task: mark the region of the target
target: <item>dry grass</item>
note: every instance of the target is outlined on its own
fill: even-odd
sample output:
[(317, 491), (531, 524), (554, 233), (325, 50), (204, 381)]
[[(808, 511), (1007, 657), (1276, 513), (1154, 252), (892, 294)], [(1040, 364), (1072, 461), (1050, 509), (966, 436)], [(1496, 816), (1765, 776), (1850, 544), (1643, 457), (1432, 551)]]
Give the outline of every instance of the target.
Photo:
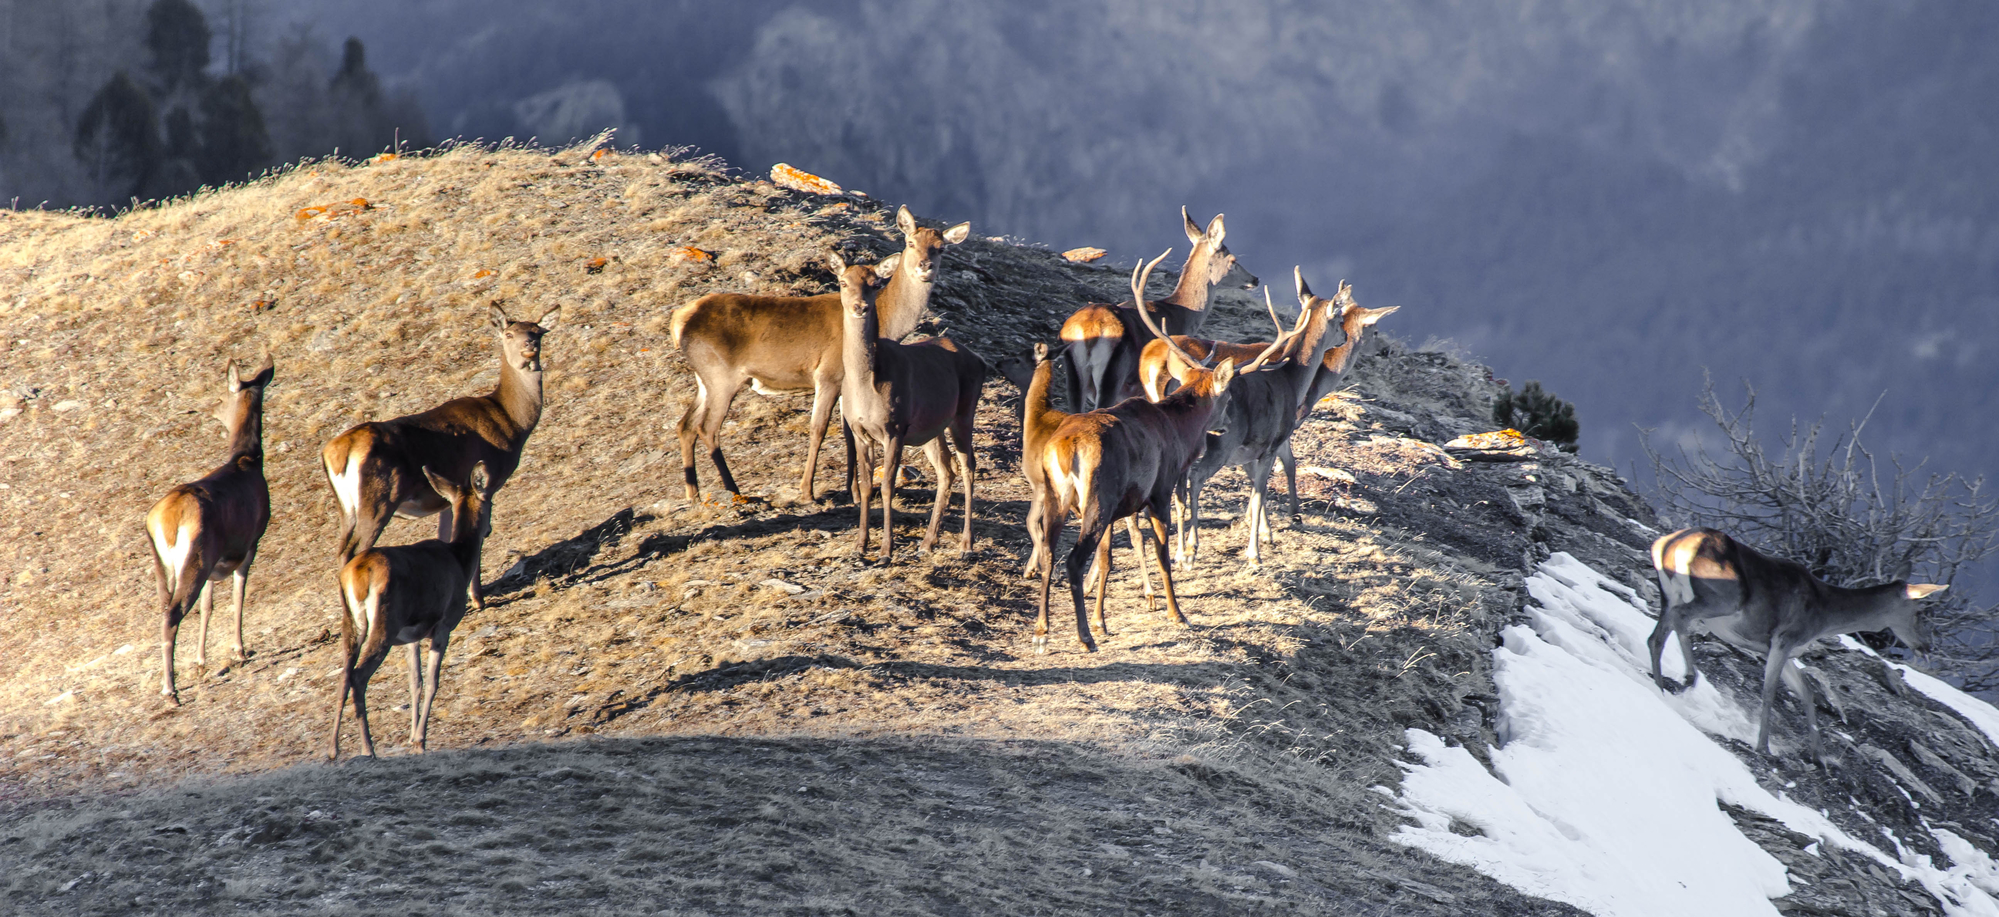
[[(0, 211), (0, 363), (15, 414), (0, 427), (0, 621), (16, 636), (0, 665), (0, 801), (15, 811), (0, 838), (0, 885), (70, 913), (229, 908), (337, 913), (444, 883), (442, 910), (488, 912), (582, 900), (615, 912), (1233, 912), (1261, 901), (1280, 910), (1346, 913), (1567, 912), (1384, 842), (1396, 819), (1370, 787), (1395, 783), (1401, 730), (1423, 725), (1482, 751), (1485, 732), (1465, 697), (1488, 693), (1488, 637), (1514, 610), (1527, 537), (1493, 470), (1462, 467), (1423, 440), (1477, 426), (1487, 385), (1478, 368), (1388, 347), (1361, 361), (1356, 390), (1298, 440), (1306, 508), (1260, 576), (1241, 571), (1237, 532), (1218, 530), (1242, 506), (1240, 474), (1217, 477), (1210, 553), (1179, 580), (1192, 630), (1149, 613), (1126, 564), (1113, 579), (1112, 637), (1092, 656), (1058, 622), (1052, 655), (1033, 656), (1014, 391), (994, 381), (982, 410), (977, 551), (915, 557), (887, 570), (851, 561), (852, 509), (790, 500), (804, 436), (803, 400), (742, 396), (726, 433), (733, 467), (758, 500), (731, 507), (684, 504), (672, 428), (692, 388), (663, 321), (680, 302), (719, 289), (817, 292), (830, 281), (817, 265), (833, 245), (887, 252), (891, 211), (857, 200), (828, 203), (661, 156), (463, 148), (372, 165), (311, 164), (266, 181), (110, 219)], [(527, 315), (564, 306), (546, 344), (550, 408), (497, 508), (486, 556), (491, 608), (468, 618), (446, 662), (428, 759), (403, 757), (405, 681), (392, 671), (374, 686), (383, 762), (320, 766), (334, 685), (333, 510), (316, 462), (319, 445), (354, 421), (408, 412), (492, 384), (494, 355), (482, 304), (496, 297)], [(249, 662), (197, 677), (183, 627), (181, 709), (158, 700), (158, 611), (139, 519), (156, 496), (220, 460), (209, 419), (229, 358), (248, 360), (263, 346), (277, 361), (265, 427), (275, 515), (250, 584)], [(947, 254), (932, 321), (993, 359), (1051, 331), (1077, 300), (1115, 297), (1126, 275), (1000, 240), (977, 239)], [(1260, 304), (1232, 294), (1219, 329), (1259, 333)], [(923, 522), (928, 489), (903, 489), (905, 537)], [(427, 525), (399, 522), (387, 540), (426, 538)], [(705, 263), (668, 256), (689, 244), (716, 254)], [(172, 870), (127, 862), (149, 845)], [(365, 199), (305, 220), (301, 209)]]

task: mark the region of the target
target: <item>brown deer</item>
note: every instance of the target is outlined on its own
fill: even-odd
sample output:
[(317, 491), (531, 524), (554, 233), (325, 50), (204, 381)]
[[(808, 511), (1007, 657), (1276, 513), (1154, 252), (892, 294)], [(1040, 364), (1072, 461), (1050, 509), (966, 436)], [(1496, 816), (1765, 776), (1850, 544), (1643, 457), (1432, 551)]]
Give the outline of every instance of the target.
[[(1841, 634), (1888, 629), (1917, 653), (1928, 651), (1929, 637), (1920, 619), (1920, 600), (1949, 587), (1898, 581), (1872, 587), (1846, 588), (1827, 584), (1798, 562), (1769, 557), (1714, 529), (1683, 529), (1658, 538), (1652, 546), (1652, 556), (1664, 603), (1659, 621), (1648, 641), (1655, 683), (1674, 694), (1693, 686), (1697, 672), (1689, 639), (1696, 630), (1710, 632), (1731, 645), (1766, 659), (1756, 751), (1767, 755), (1771, 713), (1780, 680), (1796, 695), (1805, 713), (1813, 759), (1822, 761), (1814, 698), (1802, 670), (1791, 662), (1819, 639)], [(1671, 682), (1662, 675), (1661, 659), (1668, 633), (1677, 636), (1686, 672), (1684, 683)]]
[[(1143, 346), (1156, 335), (1148, 331), (1148, 323), (1134, 320), (1136, 300), (1116, 305), (1091, 303), (1076, 311), (1063, 323), (1060, 333), (1068, 359), (1071, 396), (1080, 410), (1094, 410), (1142, 393), (1138, 385), (1138, 363)], [(1224, 243), (1225, 229), (1223, 216), (1218, 214), (1203, 231), (1182, 208), (1184, 231), (1192, 246), (1173, 293), (1156, 304), (1166, 331), (1172, 334), (1194, 334), (1203, 326), (1214, 287), (1243, 277), (1242, 289), (1255, 289), (1259, 279), (1242, 268)]]
[[(552, 308), (534, 322), (512, 321), (498, 304), (491, 306), (491, 319), (499, 339), (501, 363), (498, 383), (490, 394), (457, 398), (420, 413), (357, 425), (334, 438), (322, 449), (322, 465), (343, 517), (338, 556), (343, 563), (374, 546), (392, 515), (413, 519), (439, 513), (439, 538), (449, 538), (454, 530), (452, 502), (427, 482), (432, 471), (464, 489), (473, 466), (484, 463), (496, 493), (517, 469), (526, 442), (544, 412), (542, 341), (560, 307)], [(484, 608), (480, 578), (475, 573), (467, 587), (473, 608)]]
[(228, 373), (228, 393), (213, 415), (224, 424), (230, 447), (225, 463), (197, 481), (175, 487), (152, 507), (145, 518), (164, 614), (161, 694), (176, 706), (179, 702), (173, 668), (177, 629), (199, 595), (202, 603), (196, 662), (197, 671), (205, 675), (208, 626), (215, 598), (212, 583), (233, 577), (235, 622), (231, 657), (238, 662), (248, 659), (243, 640), (243, 615), (248, 576), (271, 515), (261, 436), (264, 392), (275, 372), (268, 356), (249, 379), (242, 378), (232, 361)]
[[(720, 447), (721, 429), (733, 400), (745, 384), (761, 395), (809, 391), (814, 394), (805, 462), (798, 491), (805, 500), (818, 501), (813, 478), (834, 402), (843, 385), (842, 301), (838, 291), (813, 296), (777, 296), (731, 293), (708, 294), (673, 311), (670, 325), (674, 340), (696, 377), (697, 391), (678, 425), (687, 500), (699, 499), (694, 447), (697, 436), (706, 447), (726, 492), (740, 495)], [(897, 224), (906, 239), (895, 275), (877, 297), (882, 337), (897, 341), (915, 329), (927, 306), (944, 246), (962, 242), (969, 236), (969, 222), (941, 231), (918, 227), (907, 206), (898, 209)]]
[[(465, 615), (469, 583), (477, 578), (481, 543), (490, 528), (490, 499), (497, 486), (482, 461), (474, 465), (464, 486), (426, 468), (421, 469), (430, 487), (451, 501), (455, 530), (446, 537), (407, 545), (370, 548), (348, 561), (339, 572), (342, 665), (328, 758), (338, 759), (340, 726), (350, 688), (364, 756), (374, 755), (366, 704), (367, 684), (395, 645), (408, 644), (412, 720), (411, 743), (419, 753), (426, 749), (428, 723), (438, 687), (442, 661), (452, 633)], [(430, 650), (426, 676), (420, 643), (428, 640)]]
[[(1242, 465), (1252, 486), (1244, 518), (1247, 537), (1244, 559), (1251, 568), (1260, 565), (1260, 543), (1271, 536), (1264, 509), (1271, 470), (1281, 457), (1289, 462), (1291, 437), (1299, 422), (1298, 403), (1305, 397), (1326, 353), (1346, 341), (1341, 319), (1350, 299), (1316, 297), (1304, 280), (1301, 268), (1293, 271), (1302, 312), (1293, 330), (1272, 345), (1277, 361), (1256, 372), (1240, 372), (1232, 385), (1219, 433), (1209, 436), (1204, 452), (1189, 471), (1175, 562), (1192, 563), (1197, 556), (1199, 539), (1199, 498), (1207, 480), (1224, 467)], [(1178, 339), (1162, 338), (1152, 345), (1178, 344)], [(1298, 515), (1294, 492), (1292, 514)]]
[(882, 564), (892, 562), (894, 492), (905, 446), (922, 445), (938, 480), (929, 527), (920, 549), (927, 551), (936, 545), (943, 516), (949, 502), (954, 468), (944, 440), (948, 431), (952, 450), (963, 464), (964, 522), (961, 551), (971, 551), (975, 459), (972, 436), (974, 420), (987, 368), (981, 358), (947, 338), (925, 338), (905, 344), (880, 336), (880, 319), (871, 291), (899, 272), (895, 256), (873, 267), (848, 265), (835, 253), (831, 260), (839, 278), (843, 317), (843, 381), (840, 400), (845, 435), (858, 446), (853, 474), (859, 515), (856, 554), (866, 556), (874, 471), (881, 468), (883, 485)]
[[(1033, 468), (1031, 520), (1041, 575), (1039, 606), (1034, 641), (1037, 652), (1047, 651), (1048, 603), (1055, 545), (1064, 521), (1072, 511), (1079, 516), (1079, 537), (1065, 562), (1080, 639), (1087, 649), (1095, 651), (1083, 599), (1083, 566), (1094, 555), (1097, 566), (1097, 621), (1099, 630), (1108, 635), (1104, 606), (1109, 563), (1107, 534), (1114, 521), (1148, 509), (1155, 553), (1170, 616), (1183, 625), (1166, 552), (1165, 522), (1174, 490), (1199, 453), (1208, 431), (1226, 403), (1236, 369), (1226, 361), (1208, 373), (1195, 373), (1182, 388), (1158, 403), (1127, 398), (1110, 408), (1062, 417), (1053, 430), (1035, 432), (1042, 440), (1035, 455), (1023, 457), (1023, 464)], [(1167, 335), (1153, 323), (1141, 294), (1152, 269), (1167, 256), (1163, 254), (1133, 275), (1133, 302), (1139, 305), (1136, 313), (1160, 338)], [(1030, 425), (1047, 418), (1030, 417)]]

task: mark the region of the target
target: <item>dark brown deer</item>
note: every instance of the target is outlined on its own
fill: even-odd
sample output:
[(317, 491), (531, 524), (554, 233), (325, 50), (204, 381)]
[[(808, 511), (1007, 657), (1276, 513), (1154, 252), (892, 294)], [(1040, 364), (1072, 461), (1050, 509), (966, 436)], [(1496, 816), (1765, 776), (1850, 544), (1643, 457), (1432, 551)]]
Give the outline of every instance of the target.
[[(802, 499), (818, 501), (813, 479), (834, 401), (843, 385), (841, 297), (837, 291), (813, 296), (777, 296), (731, 293), (709, 294), (679, 308), (671, 315), (671, 330), (676, 344), (696, 376), (697, 392), (678, 424), (687, 500), (699, 499), (694, 447), (697, 436), (706, 447), (725, 490), (734, 496), (740, 493), (720, 448), (721, 429), (734, 398), (746, 384), (760, 395), (812, 391), (813, 399), (806, 458), (798, 489)], [(969, 222), (941, 231), (918, 227), (907, 207), (899, 208), (896, 221), (906, 240), (895, 275), (877, 298), (882, 336), (896, 341), (913, 331), (927, 307), (943, 246), (962, 242), (969, 236)]]
[(233, 577), (235, 622), (231, 658), (240, 662), (248, 658), (243, 639), (243, 615), (248, 576), (271, 515), (261, 436), (264, 392), (275, 372), (267, 356), (253, 376), (243, 380), (233, 362), (228, 370), (228, 393), (214, 414), (226, 429), (230, 449), (224, 464), (197, 481), (175, 487), (150, 509), (144, 521), (153, 554), (164, 619), (161, 694), (178, 706), (174, 661), (177, 629), (199, 595), (202, 605), (196, 661), (197, 671), (205, 676), (208, 626), (213, 607), (214, 583)]
[[(1047, 651), (1048, 605), (1054, 550), (1063, 523), (1072, 511), (1079, 516), (1079, 537), (1065, 562), (1080, 639), (1087, 649), (1095, 651), (1083, 599), (1083, 567), (1093, 555), (1097, 564), (1097, 621), (1099, 630), (1108, 635), (1104, 609), (1109, 563), (1107, 533), (1116, 520), (1147, 509), (1154, 538), (1154, 551), (1170, 616), (1182, 625), (1187, 622), (1178, 605), (1165, 546), (1165, 524), (1174, 490), (1199, 453), (1208, 431), (1226, 403), (1235, 368), (1225, 361), (1211, 372), (1194, 374), (1182, 388), (1158, 403), (1129, 398), (1107, 409), (1064, 416), (1032, 456), (1023, 456), (1023, 464), (1035, 463), (1037, 473), (1029, 519), (1038, 524), (1037, 547), (1042, 578), (1034, 642), (1037, 652)], [(1137, 316), (1160, 337), (1167, 336), (1152, 321), (1141, 292), (1152, 268), (1167, 256), (1163, 254), (1133, 275), (1133, 301), (1138, 304)]]
[(849, 266), (836, 253), (831, 259), (839, 277), (843, 317), (843, 379), (840, 402), (846, 435), (855, 441), (858, 464), (852, 469), (860, 520), (855, 553), (865, 557), (868, 542), (874, 470), (881, 468), (883, 485), (882, 564), (892, 562), (894, 492), (905, 446), (922, 445), (938, 479), (929, 527), (920, 549), (927, 551), (936, 546), (954, 475), (952, 457), (946, 454), (945, 434), (963, 467), (964, 525), (960, 551), (971, 551), (975, 466), (972, 435), (974, 420), (986, 372), (984, 360), (947, 338), (927, 338), (904, 344), (882, 337), (872, 290), (900, 271), (893, 257), (873, 267)]
[[(427, 468), (421, 469), (430, 487), (451, 501), (455, 530), (446, 537), (407, 545), (370, 548), (345, 563), (337, 578), (343, 607), (341, 634), (342, 667), (328, 756), (338, 759), (341, 720), (351, 691), (364, 756), (374, 755), (366, 704), (367, 684), (395, 646), (408, 644), (412, 720), (411, 745), (419, 752), (426, 750), (428, 725), (438, 686), (442, 662), (453, 632), (465, 615), (469, 582), (477, 578), (481, 543), (490, 527), (490, 497), (497, 488), (483, 463), (475, 463), (464, 487)], [(426, 676), (420, 643), (430, 643)]]
[[(1814, 697), (1801, 669), (1791, 662), (1817, 640), (1835, 635), (1888, 629), (1915, 652), (1926, 652), (1930, 641), (1920, 618), (1920, 600), (1948, 587), (1899, 581), (1871, 587), (1847, 588), (1826, 584), (1798, 562), (1769, 557), (1714, 529), (1685, 529), (1657, 538), (1651, 550), (1664, 602), (1659, 621), (1648, 641), (1654, 681), (1673, 694), (1691, 687), (1698, 676), (1689, 639), (1696, 630), (1708, 631), (1730, 644), (1766, 660), (1756, 750), (1767, 755), (1771, 713), (1780, 680), (1798, 699), (1805, 712), (1813, 758), (1822, 761)], [(1671, 682), (1662, 675), (1661, 659), (1668, 633), (1678, 637), (1686, 673), (1684, 683)]]
[[(1147, 322), (1137, 320), (1134, 301), (1116, 305), (1093, 303), (1080, 308), (1065, 321), (1060, 332), (1068, 359), (1071, 396), (1080, 410), (1094, 410), (1142, 393), (1138, 383), (1139, 357), (1146, 343), (1158, 335), (1149, 331)], [(1254, 289), (1260, 281), (1240, 266), (1225, 244), (1224, 216), (1218, 214), (1203, 231), (1182, 208), (1184, 231), (1192, 246), (1173, 293), (1155, 304), (1167, 334), (1194, 334), (1203, 326), (1215, 286), (1245, 278), (1242, 289)]]
[[(526, 441), (537, 426), (543, 410), (543, 364), (541, 342), (560, 307), (550, 309), (534, 322), (513, 321), (498, 304), (491, 307), (491, 320), (498, 335), (501, 363), (498, 384), (489, 394), (457, 398), (420, 413), (355, 426), (330, 441), (322, 450), (322, 465), (343, 517), (338, 556), (342, 563), (374, 546), (392, 516), (414, 519), (439, 513), (439, 538), (449, 538), (454, 526), (451, 501), (428, 483), (428, 474), (433, 471), (463, 489), (474, 465), (485, 464), (496, 493), (518, 468)], [(473, 608), (484, 608), (480, 578), (474, 574), (468, 588)]]

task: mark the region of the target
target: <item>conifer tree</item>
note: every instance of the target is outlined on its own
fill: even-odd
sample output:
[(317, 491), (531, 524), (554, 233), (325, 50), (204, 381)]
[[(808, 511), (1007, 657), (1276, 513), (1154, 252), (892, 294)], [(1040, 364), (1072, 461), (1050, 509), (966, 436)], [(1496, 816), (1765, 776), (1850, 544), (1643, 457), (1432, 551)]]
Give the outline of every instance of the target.
[(88, 168), (91, 180), (100, 194), (120, 198), (137, 195), (156, 169), (161, 155), (157, 112), (150, 97), (127, 72), (120, 70), (105, 84), (87, 105), (80, 118), (73, 146), (74, 155)]
[(270, 164), (272, 145), (261, 114), (252, 99), (250, 85), (241, 74), (231, 74), (213, 83), (202, 97), (202, 125), (199, 155), (195, 157), (201, 182), (212, 185), (243, 181)]

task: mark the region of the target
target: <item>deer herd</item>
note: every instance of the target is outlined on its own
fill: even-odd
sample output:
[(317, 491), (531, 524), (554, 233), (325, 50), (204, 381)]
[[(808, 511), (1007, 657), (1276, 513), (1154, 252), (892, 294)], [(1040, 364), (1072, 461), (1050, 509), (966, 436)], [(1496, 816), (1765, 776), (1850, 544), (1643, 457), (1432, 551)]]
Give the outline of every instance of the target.
[[(1125, 520), (1149, 605), (1155, 595), (1144, 558), (1147, 532), (1170, 619), (1184, 625), (1172, 570), (1198, 557), (1200, 492), (1217, 471), (1239, 465), (1250, 483), (1243, 558), (1253, 568), (1272, 537), (1265, 506), (1272, 472), (1285, 467), (1292, 518), (1299, 516), (1291, 436), (1350, 368), (1365, 330), (1397, 308), (1362, 308), (1345, 282), (1323, 298), (1293, 269), (1299, 314), (1288, 328), (1263, 291), (1275, 334), (1271, 341), (1227, 342), (1198, 337), (1220, 285), (1258, 286), (1227, 247), (1220, 214), (1202, 228), (1181, 210), (1190, 252), (1168, 297), (1147, 301), (1146, 281), (1171, 250), (1133, 270), (1127, 303), (1086, 303), (1062, 324), (1059, 337), (1074, 413), (1054, 406), (1054, 349), (1043, 342), (997, 366), (1023, 390), (1020, 463), (1032, 497), (1025, 522), (1032, 547), (1026, 573), (1040, 577), (1033, 647), (1047, 652), (1050, 590), (1060, 532), (1073, 513), (1079, 533), (1064, 562), (1079, 641), (1094, 652), (1084, 582), (1094, 579), (1096, 634), (1110, 635), (1104, 609), (1114, 523)], [(686, 498), (700, 499), (694, 442), (701, 441), (725, 491), (740, 496), (720, 441), (732, 400), (746, 384), (759, 394), (813, 393), (800, 496), (816, 503), (815, 469), (835, 402), (841, 410), (848, 491), (859, 512), (854, 551), (866, 560), (877, 473), (882, 487), (881, 564), (894, 557), (893, 503), (904, 447), (922, 447), (937, 480), (923, 551), (936, 547), (955, 482), (964, 500), (959, 551), (972, 550), (976, 463), (972, 426), (989, 364), (948, 336), (907, 339), (926, 311), (946, 247), (966, 241), (970, 227), (922, 228), (904, 206), (896, 216), (905, 247), (873, 265), (830, 258), (838, 289), (812, 297), (711, 293), (672, 311), (670, 333), (695, 378), (696, 392), (678, 425)], [(327, 755), (337, 759), (342, 721), (350, 693), (364, 756), (373, 754), (366, 702), (368, 681), (396, 645), (409, 645), (411, 746), (422, 752), (450, 636), (469, 609), (482, 609), (481, 550), (496, 493), (513, 474), (544, 409), (542, 341), (558, 310), (517, 321), (496, 304), (490, 310), (502, 365), (495, 389), (411, 415), (359, 424), (330, 440), (320, 457), (341, 521), (337, 548), (341, 667)], [(1710, 529), (1663, 536), (1652, 549), (1665, 606), (1650, 642), (1653, 679), (1672, 692), (1694, 683), (1689, 635), (1704, 629), (1768, 659), (1758, 749), (1767, 752), (1769, 715), (1780, 680), (1803, 701), (1815, 756), (1818, 737), (1810, 689), (1792, 660), (1821, 636), (1888, 626), (1915, 650), (1927, 647), (1915, 601), (1945, 587), (1899, 583), (1857, 590), (1829, 586), (1790, 561), (1769, 558)], [(227, 394), (216, 412), (229, 434), (228, 458), (208, 476), (172, 489), (145, 517), (164, 614), (161, 694), (178, 705), (173, 656), (178, 626), (201, 598), (196, 668), (204, 672), (212, 584), (231, 578), (234, 591), (233, 659), (246, 659), (241, 627), (248, 576), (271, 516), (262, 445), (263, 395), (275, 372), (268, 357), (248, 378), (229, 366)], [(439, 516), (437, 538), (406, 545), (377, 546), (391, 517)], [(1667, 634), (1679, 638), (1687, 681), (1671, 682), (1659, 673)], [(1179, 522), (1169, 558), (1168, 519)]]

